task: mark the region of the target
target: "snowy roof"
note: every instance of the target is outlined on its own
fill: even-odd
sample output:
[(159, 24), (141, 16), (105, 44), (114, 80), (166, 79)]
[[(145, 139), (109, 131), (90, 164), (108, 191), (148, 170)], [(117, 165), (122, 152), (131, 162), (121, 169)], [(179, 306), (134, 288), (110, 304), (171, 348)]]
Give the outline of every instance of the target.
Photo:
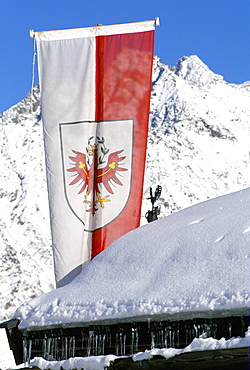
[(24, 304), (16, 311), (15, 316), (21, 319), (20, 328), (81, 322), (97, 321), (109, 319), (124, 320), (131, 318), (143, 319), (156, 315), (164, 315), (165, 319), (218, 316), (228, 314), (247, 314), (249, 303), (250, 189), (250, 188), (210, 200), (188, 208), (137, 229), (123, 236), (101, 253), (69, 284), (34, 299)]

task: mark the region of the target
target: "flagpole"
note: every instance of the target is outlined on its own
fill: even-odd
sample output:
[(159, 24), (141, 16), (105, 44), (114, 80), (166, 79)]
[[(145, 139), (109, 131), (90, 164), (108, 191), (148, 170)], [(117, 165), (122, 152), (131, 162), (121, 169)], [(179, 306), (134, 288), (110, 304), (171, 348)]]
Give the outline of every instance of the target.
[(29, 32), (30, 38), (35, 38), (35, 33), (37, 33), (33, 30), (30, 30)]
[[(32, 29), (32, 30), (29, 31), (29, 34), (30, 38), (35, 38), (36, 33), (39, 33), (39, 31), (37, 32)], [(159, 17), (156, 17), (154, 22), (155, 24), (155, 26), (160, 26), (160, 21)], [(99, 27), (104, 26), (103, 24), (99, 24), (95, 27)], [(89, 28), (94, 28), (92, 27), (86, 27)], [(144, 22), (143, 20), (142, 24)], [(139, 21), (138, 23), (140, 23)]]
[(160, 19), (161, 18), (157, 17), (155, 19), (155, 24), (156, 26), (160, 26)]

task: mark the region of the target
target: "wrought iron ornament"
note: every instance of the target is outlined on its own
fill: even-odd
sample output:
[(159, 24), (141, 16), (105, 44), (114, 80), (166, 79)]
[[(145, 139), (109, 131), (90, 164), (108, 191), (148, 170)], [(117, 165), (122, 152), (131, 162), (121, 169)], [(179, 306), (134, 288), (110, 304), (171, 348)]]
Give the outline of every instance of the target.
[(148, 222), (149, 223), (153, 221), (157, 220), (160, 213), (160, 206), (155, 206), (155, 203), (159, 198), (161, 194), (162, 188), (162, 186), (158, 185), (157, 186), (154, 195), (153, 194), (152, 187), (150, 187), (150, 197), (146, 199), (150, 199), (152, 205), (152, 209), (148, 211), (145, 215), (146, 218)]

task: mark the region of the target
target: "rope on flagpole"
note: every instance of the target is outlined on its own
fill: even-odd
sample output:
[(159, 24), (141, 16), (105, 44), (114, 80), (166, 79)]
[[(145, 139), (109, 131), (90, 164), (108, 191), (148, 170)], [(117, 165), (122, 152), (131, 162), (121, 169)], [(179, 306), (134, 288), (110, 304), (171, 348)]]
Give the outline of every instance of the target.
[(36, 55), (37, 54), (36, 51), (36, 42), (34, 37), (33, 57), (32, 60), (32, 75), (31, 92), (31, 113), (33, 112), (33, 108), (32, 99), (34, 96), (34, 88), (35, 72)]

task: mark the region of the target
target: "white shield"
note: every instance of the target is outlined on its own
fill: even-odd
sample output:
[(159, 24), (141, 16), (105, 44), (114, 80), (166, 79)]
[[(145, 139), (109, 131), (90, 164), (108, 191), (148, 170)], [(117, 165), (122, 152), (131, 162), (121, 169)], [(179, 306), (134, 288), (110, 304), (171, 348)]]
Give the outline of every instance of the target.
[(93, 122), (87, 121), (60, 124), (60, 132), (64, 187), (66, 200), (70, 208), (75, 215), (84, 225), (85, 231), (93, 231), (102, 228), (114, 220), (123, 210), (129, 198), (131, 185), (133, 144), (133, 119), (126, 120), (104, 121)]

